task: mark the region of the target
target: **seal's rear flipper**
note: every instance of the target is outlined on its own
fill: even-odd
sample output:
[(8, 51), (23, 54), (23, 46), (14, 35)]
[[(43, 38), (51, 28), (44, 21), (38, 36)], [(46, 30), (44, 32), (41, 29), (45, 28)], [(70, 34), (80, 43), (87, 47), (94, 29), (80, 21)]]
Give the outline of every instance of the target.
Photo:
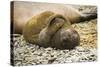
[(92, 9), (91, 10), (86, 12), (84, 11), (83, 10), (82, 14), (80, 18), (80, 22), (92, 20), (90, 19), (96, 19), (97, 17), (97, 8), (96, 7)]

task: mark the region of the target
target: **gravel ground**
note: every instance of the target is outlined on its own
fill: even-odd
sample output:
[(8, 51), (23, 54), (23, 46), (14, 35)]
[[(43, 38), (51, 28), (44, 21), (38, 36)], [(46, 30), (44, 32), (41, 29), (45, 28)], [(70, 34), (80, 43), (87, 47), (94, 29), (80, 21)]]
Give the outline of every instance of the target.
[[(47, 48), (37, 46), (39, 45), (30, 44), (25, 41), (23, 37), (23, 35), (16, 35), (14, 34), (13, 38), (13, 42), (11, 42), (11, 47), (13, 47), (12, 51), (11, 49), (12, 54), (11, 52), (12, 58), (11, 57), (13, 64), (13, 65), (17, 66), (30, 65), (47, 64), (55, 64), (62, 63), (77, 62), (86, 62), (97, 61), (97, 42), (96, 44), (97, 40), (97, 28), (96, 26), (97, 22), (96, 24), (97, 20), (95, 19), (90, 21), (84, 21), (87, 23), (80, 23), (71, 25), (78, 31), (78, 32), (80, 36), (81, 41), (79, 42), (81, 42), (79, 46), (75, 47), (75, 49), (71, 50), (61, 50), (49, 47)], [(81, 11), (86, 8), (87, 8), (89, 11), (90, 7), (80, 7), (81, 9)], [(78, 8), (79, 10), (79, 7)]]
[(14, 44), (11, 45), (14, 45), (14, 56), (13, 61), (14, 59), (14, 65), (20, 66), (21, 65), (31, 65), (46, 64), (55, 64), (60, 63), (75, 62), (87, 62), (96, 61), (97, 59), (97, 49), (95, 48), (90, 48), (92, 49), (86, 48), (81, 47), (83, 46), (77, 46), (75, 49), (71, 50), (61, 50), (49, 47), (48, 48), (40, 47), (37, 45), (30, 44), (25, 42), (25, 39), (24, 41), (23, 36), (15, 38), (14, 39)]

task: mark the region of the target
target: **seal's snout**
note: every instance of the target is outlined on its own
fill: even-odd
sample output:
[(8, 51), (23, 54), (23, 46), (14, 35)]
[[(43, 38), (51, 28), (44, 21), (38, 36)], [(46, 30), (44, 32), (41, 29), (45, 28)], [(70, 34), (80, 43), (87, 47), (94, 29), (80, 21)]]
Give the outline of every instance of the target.
[(62, 47), (68, 49), (72, 49), (76, 46), (80, 44), (80, 37), (78, 33), (78, 32), (73, 29), (68, 29), (64, 31), (61, 33), (61, 35)]

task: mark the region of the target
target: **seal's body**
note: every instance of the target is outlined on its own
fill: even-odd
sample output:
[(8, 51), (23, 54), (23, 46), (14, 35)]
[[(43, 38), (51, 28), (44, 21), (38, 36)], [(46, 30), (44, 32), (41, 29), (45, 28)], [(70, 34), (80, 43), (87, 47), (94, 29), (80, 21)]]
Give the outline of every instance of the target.
[(78, 33), (73, 29), (69, 21), (70, 20), (68, 20), (61, 15), (53, 13), (54, 12), (47, 11), (42, 13), (41, 13), (38, 15), (32, 17), (25, 25), (23, 29), (23, 35), (26, 41), (30, 43), (37, 44), (44, 47), (53, 47), (61, 49), (67, 49), (65, 48), (71, 49), (78, 45), (79, 45), (80, 39), (79, 39), (80, 37)]
[(74, 30), (74, 28), (72, 28), (71, 24), (73, 23), (77, 23), (82, 21), (89, 20), (95, 18), (96, 18), (96, 14), (95, 13), (91, 14), (82, 14), (77, 10), (71, 7), (72, 6), (65, 5), (49, 4), (39, 3), (23, 2), (18, 2), (16, 1), (12, 3), (12, 10), (13, 8), (12, 14), (13, 16), (12, 17), (13, 19), (11, 20), (11, 24), (13, 24), (14, 30), (13, 28), (13, 33), (22, 34), (23, 34), (24, 37), (27, 42), (40, 45), (41, 46), (48, 47), (50, 47), (48, 46), (53, 47), (61, 49), (71, 49), (78, 45), (79, 45), (80, 41), (80, 37), (77, 31)]

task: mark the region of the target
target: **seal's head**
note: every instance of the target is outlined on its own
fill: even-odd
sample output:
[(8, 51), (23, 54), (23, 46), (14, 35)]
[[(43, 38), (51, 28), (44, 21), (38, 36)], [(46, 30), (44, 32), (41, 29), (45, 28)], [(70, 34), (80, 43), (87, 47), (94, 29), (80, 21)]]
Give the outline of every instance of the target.
[(62, 46), (63, 48), (72, 49), (76, 46), (78, 46), (80, 43), (80, 37), (77, 31), (73, 29), (68, 29), (63, 32), (61, 32), (61, 36)]

